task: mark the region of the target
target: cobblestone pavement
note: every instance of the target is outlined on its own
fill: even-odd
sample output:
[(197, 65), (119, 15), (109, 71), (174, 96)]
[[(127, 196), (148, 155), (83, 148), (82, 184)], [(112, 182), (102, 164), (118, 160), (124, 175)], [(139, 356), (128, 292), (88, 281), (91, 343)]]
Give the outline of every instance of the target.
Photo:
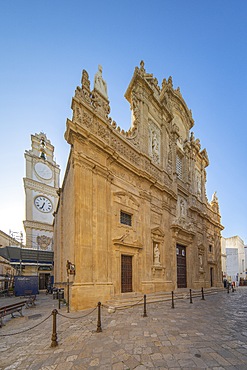
[[(57, 317), (57, 332), (58, 346), (51, 348), (52, 322), (51, 312), (54, 308), (58, 308), (58, 301), (53, 299), (51, 295), (40, 294), (37, 299), (36, 307), (22, 310), (24, 317), (12, 318), (8, 315), (4, 320), (5, 325), (0, 330), (0, 369), (64, 370), (73, 369), (111, 369), (115, 370), (128, 369), (239, 369), (247, 370), (247, 287), (240, 287), (233, 293), (224, 291), (205, 297), (205, 302), (199, 298), (194, 299), (192, 304), (186, 299), (175, 301), (175, 308), (171, 309), (171, 302), (147, 303), (147, 317), (143, 317), (143, 306), (137, 306), (109, 314), (107, 309), (103, 307), (101, 315), (102, 332), (97, 333), (97, 310), (86, 310), (74, 313), (67, 313), (67, 308), (62, 306)], [(0, 298), (0, 306), (17, 301), (21, 298)]]

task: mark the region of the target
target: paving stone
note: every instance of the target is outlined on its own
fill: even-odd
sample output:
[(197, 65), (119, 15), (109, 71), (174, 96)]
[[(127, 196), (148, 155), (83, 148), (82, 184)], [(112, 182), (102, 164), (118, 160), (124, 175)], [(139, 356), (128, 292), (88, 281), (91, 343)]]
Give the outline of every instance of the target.
[[(231, 296), (223, 292), (213, 296), (207, 296), (205, 302), (194, 299), (193, 305), (189, 304), (188, 300), (175, 302), (176, 306), (175, 310), (162, 302), (148, 305), (148, 318), (142, 318), (143, 312), (138, 306), (129, 310), (116, 311), (113, 316), (106, 311), (102, 317), (102, 333), (96, 333), (96, 326), (97, 318), (94, 312), (86, 318), (81, 318), (89, 311), (68, 314), (65, 307), (59, 311), (66, 317), (58, 316), (58, 347), (51, 347), (52, 322), (48, 319), (39, 326), (22, 334), (8, 335), (29, 328), (31, 324), (36, 324), (45, 319), (54, 308), (54, 302), (46, 296), (39, 295), (37, 305), (32, 311), (26, 311), (23, 318), (8, 319), (5, 325), (0, 330), (0, 369), (36, 370), (101, 369), (105, 370), (152, 369), (227, 369), (247, 370), (247, 324), (244, 309), (247, 305), (247, 286), (239, 289)], [(5, 298), (1, 298), (0, 303), (5, 302)], [(36, 318), (31, 321), (30, 316)]]

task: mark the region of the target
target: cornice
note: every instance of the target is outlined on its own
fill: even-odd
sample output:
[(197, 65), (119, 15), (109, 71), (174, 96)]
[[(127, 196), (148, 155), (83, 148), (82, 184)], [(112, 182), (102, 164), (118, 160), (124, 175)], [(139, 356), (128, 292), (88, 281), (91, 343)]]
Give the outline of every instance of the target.
[(41, 158), (32, 152), (32, 150), (26, 150), (24, 154), (25, 159), (27, 160), (28, 157), (32, 158), (34, 161), (34, 163), (41, 162), (48, 165), (57, 170), (60, 172), (60, 167), (55, 161), (50, 158), (49, 158), (45, 160)]
[(28, 178), (25, 178), (23, 179), (24, 183), (24, 187), (33, 190), (38, 191), (44, 193), (48, 195), (51, 195), (57, 198), (58, 198), (58, 196), (57, 192), (59, 188), (55, 188), (50, 186), (36, 181)]
[(29, 228), (34, 229), (46, 231), (53, 232), (53, 225), (45, 223), (38, 222), (34, 221), (29, 221), (27, 220), (22, 223), (24, 223), (24, 227), (25, 229)]

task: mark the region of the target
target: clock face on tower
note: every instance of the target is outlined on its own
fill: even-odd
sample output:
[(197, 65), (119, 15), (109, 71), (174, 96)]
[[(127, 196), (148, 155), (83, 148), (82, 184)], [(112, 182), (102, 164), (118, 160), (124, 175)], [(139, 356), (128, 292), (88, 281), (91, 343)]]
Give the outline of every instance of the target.
[(37, 209), (42, 212), (47, 213), (51, 212), (53, 208), (52, 203), (47, 197), (43, 196), (38, 196), (34, 199), (34, 203)]
[(38, 175), (40, 177), (46, 180), (48, 180), (52, 178), (52, 170), (45, 164), (41, 162), (37, 162), (35, 165), (35, 171)]

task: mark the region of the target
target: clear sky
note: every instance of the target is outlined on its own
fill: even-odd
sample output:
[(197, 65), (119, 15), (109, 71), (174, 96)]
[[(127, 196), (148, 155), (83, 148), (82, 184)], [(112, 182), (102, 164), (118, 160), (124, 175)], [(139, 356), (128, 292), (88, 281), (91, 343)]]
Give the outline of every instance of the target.
[(55, 147), (56, 162), (61, 166), (62, 180), (70, 148), (64, 139), (66, 119), (72, 116), (70, 105), (76, 86), (80, 85), (82, 69), (86, 69), (92, 83), (99, 64), (103, 65), (103, 78), (107, 83), (112, 117), (124, 130), (130, 127), (130, 107), (123, 96), (136, 66), (144, 59), (147, 72), (153, 73), (161, 85), (163, 78), (173, 77), (174, 89), (179, 86), (188, 108), (192, 110), (195, 125), (193, 131), (207, 150), (210, 162), (207, 172), (207, 194), (210, 201), (213, 193), (217, 191), (224, 230), (222, 235), (226, 237), (238, 235), (247, 243), (247, 198), (246, 194), (247, 122), (247, 1), (243, 0), (106, 0), (102, 1), (68, 0), (0, 0), (0, 115), (1, 129), (0, 158), (0, 231), (22, 231), (25, 217), (25, 202), (23, 182), (25, 175), (24, 151), (31, 148), (31, 135), (43, 131)]

